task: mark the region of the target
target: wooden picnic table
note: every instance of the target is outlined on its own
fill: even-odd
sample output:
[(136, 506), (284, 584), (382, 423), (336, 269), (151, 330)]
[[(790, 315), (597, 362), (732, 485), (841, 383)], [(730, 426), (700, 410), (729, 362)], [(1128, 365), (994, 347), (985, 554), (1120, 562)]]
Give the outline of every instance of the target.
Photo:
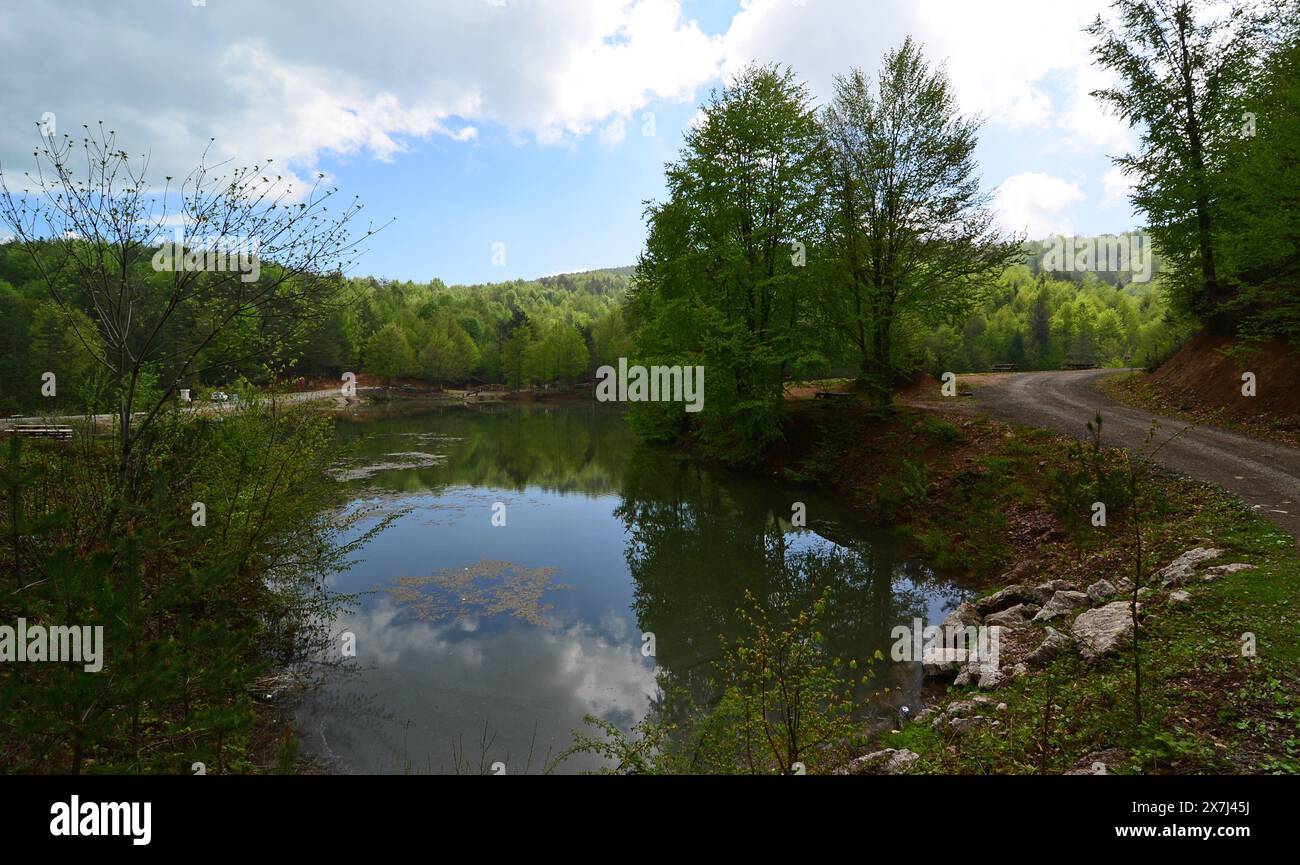
[(71, 426), (53, 425), (14, 425), (5, 431), (11, 434), (25, 437), (52, 438), (62, 440), (72, 439), (74, 431)]

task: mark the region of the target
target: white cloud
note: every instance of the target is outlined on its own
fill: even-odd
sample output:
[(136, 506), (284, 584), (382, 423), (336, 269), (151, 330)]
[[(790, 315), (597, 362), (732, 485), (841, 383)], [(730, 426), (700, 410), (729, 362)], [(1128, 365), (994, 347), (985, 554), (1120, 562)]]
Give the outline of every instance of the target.
[[(502, 131), (514, 141), (555, 144), (590, 135), (615, 148), (656, 100), (697, 100), (699, 90), (752, 60), (790, 64), (821, 101), (830, 96), (832, 77), (856, 65), (873, 74), (884, 52), (912, 34), (934, 61), (945, 61), (964, 110), (1067, 156), (1126, 150), (1131, 134), (1087, 93), (1109, 82), (1091, 63), (1089, 38), (1080, 29), (1108, 0), (1045, 11), (1037, 0), (1006, 0), (994, 9), (964, 0), (894, 0), (866, 5), (859, 0), (745, 0), (723, 36), (710, 36), (682, 15), (681, 0), (385, 0), (383, 4), (319, 0), (308, 16), (291, 6), (254, 0), (214, 0), (201, 8), (177, 1), (147, 7), (147, 14), (122, 15), (116, 5), (84, 0), (0, 7), (0, 117), (0, 165), (17, 173), (31, 167), (35, 121), (52, 111), (62, 132), (103, 118), (132, 153), (151, 152), (151, 179), (186, 174), (211, 139), (213, 160), (246, 164), (274, 157), (278, 173), (309, 177), (324, 157), (393, 160), (423, 138), (469, 143)], [(1049, 214), (1009, 202), (1015, 213)], [(1013, 178), (1003, 185), (1009, 196), (1024, 182)]]
[(607, 124), (600, 132), (600, 140), (602, 144), (608, 147), (614, 147), (621, 143), (626, 138), (626, 120), (622, 117), (616, 117)]
[(1127, 124), (1098, 99), (1090, 95), (1093, 91), (1114, 86), (1116, 82), (1112, 72), (1093, 66), (1081, 66), (1074, 70), (1058, 123), (1059, 128), (1065, 133), (1067, 141), (1077, 150), (1098, 150), (1109, 156), (1118, 156), (1134, 148), (1135, 139)]
[(801, 6), (784, 0), (745, 0), (726, 36), (726, 73), (731, 74), (750, 61), (784, 63), (794, 67), (822, 101), (831, 97), (833, 76), (856, 66), (874, 74), (884, 53), (911, 35), (921, 43), (929, 60), (945, 62), (963, 110), (1013, 130), (1053, 130), (1064, 149), (1122, 148), (1129, 138), (1123, 124), (1104, 113), (1087, 93), (1109, 81), (1105, 73), (1092, 66), (1091, 39), (1081, 30), (1109, 1), (1091, 0), (1066, 8), (1046, 7), (1038, 0), (1004, 0), (994, 6), (962, 0), (910, 0), (906, 2), (862, 4), (859, 0), (809, 0)]
[(1024, 231), (1030, 239), (1040, 239), (1059, 234), (1074, 235), (1073, 225), (1065, 212), (1071, 206), (1086, 201), (1086, 195), (1075, 183), (1040, 172), (1025, 172), (1013, 176), (1004, 181), (994, 193), (994, 206), (1004, 227), (1011, 231)]
[(1134, 182), (1120, 167), (1116, 166), (1109, 170), (1102, 178), (1103, 197), (1099, 207), (1106, 208), (1129, 204), (1129, 200), (1134, 188)]
[(0, 9), (0, 51), (5, 57), (0, 116), (33, 121), (0, 125), (0, 161), (7, 167), (29, 168), (36, 120), (53, 111), (63, 133), (103, 119), (132, 154), (150, 148), (154, 174), (184, 175), (212, 137), (215, 157), (245, 164), (273, 157), (280, 167), (310, 173), (324, 154), (392, 160), (415, 140), (439, 135), (465, 143), (480, 135), (483, 124), (497, 124), (513, 137), (556, 144), (603, 129), (614, 137), (609, 118), (626, 117), (657, 99), (690, 100), (699, 86), (717, 77), (723, 44), (683, 18), (679, 0), (556, 0), (498, 3), (470, 0), (433, 4), (416, 0), (386, 0), (381, 4), (320, 0), (307, 15), (299, 8), (253, 0), (222, 0), (197, 7), (179, 1), (150, 6), (147, 15), (124, 15), (116, 4), (76, 1)]
[(583, 714), (639, 720), (657, 689), (654, 668), (641, 657), (640, 639), (629, 639), (626, 624), (609, 634), (584, 622), (555, 623), (550, 628), (500, 627), (477, 633), (473, 639), (461, 639), (455, 633), (479, 630), (456, 621), (429, 622), (404, 615), (402, 608), (383, 596), (367, 610), (340, 618), (336, 632), (351, 631), (356, 637), (356, 645), (363, 648), (368, 675), (428, 684), (425, 689), (411, 688), (413, 692), (441, 695), (458, 692), (489, 675), (501, 685), (499, 703), (516, 708), (546, 706), (551, 711), (559, 710), (566, 724), (580, 725)]

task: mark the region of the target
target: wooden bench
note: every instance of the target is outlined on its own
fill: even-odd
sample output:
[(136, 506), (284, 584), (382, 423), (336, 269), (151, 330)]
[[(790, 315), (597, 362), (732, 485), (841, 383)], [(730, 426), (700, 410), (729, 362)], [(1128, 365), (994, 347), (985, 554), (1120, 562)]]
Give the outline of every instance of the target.
[(821, 391), (817, 391), (813, 394), (815, 399), (851, 399), (856, 397), (856, 394), (843, 392)]
[(991, 365), (991, 372), (1013, 372), (1017, 371), (1017, 365), (1013, 363), (1000, 363)]
[(466, 391), (464, 399), (467, 401), (475, 401), (484, 400), (493, 401), (503, 399), (507, 395), (507, 391), (504, 385), (498, 384), (487, 384)]
[(50, 438), (61, 440), (70, 440), (73, 436), (73, 428), (69, 426), (51, 425), (16, 425), (7, 429), (8, 433), (25, 437)]

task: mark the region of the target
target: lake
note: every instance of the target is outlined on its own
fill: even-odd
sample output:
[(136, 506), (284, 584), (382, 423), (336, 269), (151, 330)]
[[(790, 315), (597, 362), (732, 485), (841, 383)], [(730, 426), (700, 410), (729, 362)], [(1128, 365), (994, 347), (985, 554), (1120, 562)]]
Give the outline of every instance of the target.
[[(408, 404), (359, 410), (340, 419), (337, 434), (359, 448), (341, 480), (355, 490), (353, 505), (399, 515), (334, 581), (334, 588), (360, 597), (334, 627), (355, 637), (355, 655), (296, 709), (306, 752), (341, 773), (417, 773), (538, 772), (568, 745), (588, 714), (628, 728), (654, 710), (661, 677), (707, 703), (724, 639), (734, 639), (747, 589), (755, 598), (801, 602), (819, 590), (829, 598), (823, 635), (839, 658), (868, 658), (878, 649), (889, 656), (890, 630), (919, 616), (937, 624), (965, 594), (907, 558), (888, 532), (866, 525), (832, 500), (806, 487), (724, 472), (637, 440), (617, 407), (582, 403), (559, 406)], [(892, 689), (870, 703), (863, 723), (887, 723), (902, 704), (917, 706), (922, 684), (918, 663), (878, 663), (870, 690)], [(598, 768), (597, 758), (579, 754), (554, 768), (567, 773)], [(806, 528), (791, 525), (796, 502), (806, 508)]]

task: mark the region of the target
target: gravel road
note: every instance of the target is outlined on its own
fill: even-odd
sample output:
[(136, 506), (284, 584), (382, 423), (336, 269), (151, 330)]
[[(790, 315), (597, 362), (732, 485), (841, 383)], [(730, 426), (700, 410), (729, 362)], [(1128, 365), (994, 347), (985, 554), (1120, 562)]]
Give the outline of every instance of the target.
[[(974, 396), (980, 407), (991, 415), (1024, 424), (1047, 427), (1080, 437), (1087, 436), (1085, 425), (1101, 409), (1103, 421), (1103, 444), (1142, 447), (1153, 419), (1161, 423), (1151, 443), (1159, 445), (1184, 428), (1187, 423), (1120, 404), (1095, 389), (1094, 384), (1102, 376), (1114, 374), (1116, 370), (1085, 370), (1077, 371), (1017, 373), (974, 388)], [(1266, 442), (1217, 428), (1197, 427), (1161, 449), (1155, 461), (1177, 472), (1215, 484), (1235, 494), (1294, 537), (1300, 537), (1300, 449)]]

